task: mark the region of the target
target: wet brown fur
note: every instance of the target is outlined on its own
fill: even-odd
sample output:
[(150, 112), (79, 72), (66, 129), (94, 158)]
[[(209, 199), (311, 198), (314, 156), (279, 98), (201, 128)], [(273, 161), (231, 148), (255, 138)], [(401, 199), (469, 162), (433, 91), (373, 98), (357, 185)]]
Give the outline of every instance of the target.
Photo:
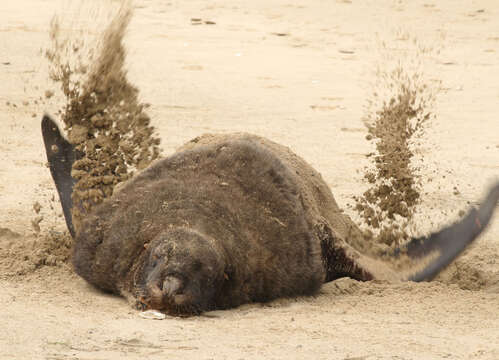
[[(341, 213), (330, 190), (318, 173), (287, 148), (262, 138), (246, 134), (231, 135), (207, 135), (193, 140), (172, 156), (158, 161), (126, 184), (88, 216), (76, 234), (73, 261), (77, 273), (99, 288), (118, 294), (130, 294), (147, 306), (177, 313), (193, 313), (216, 308), (227, 308), (254, 301), (266, 301), (285, 296), (309, 295), (317, 292), (322, 283), (346, 275), (363, 280), (372, 279), (372, 275), (352, 261), (354, 252), (343, 239), (360, 237), (360, 232), (348, 217)], [(181, 288), (161, 298), (162, 282), (168, 275), (181, 280)]]

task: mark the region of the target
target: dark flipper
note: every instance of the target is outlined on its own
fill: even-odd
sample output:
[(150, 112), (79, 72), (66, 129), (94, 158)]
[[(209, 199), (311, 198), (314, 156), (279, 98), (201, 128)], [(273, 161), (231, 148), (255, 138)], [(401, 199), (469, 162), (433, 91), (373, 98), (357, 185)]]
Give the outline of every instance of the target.
[(478, 209), (473, 208), (469, 212), (462, 220), (442, 230), (427, 237), (414, 239), (407, 244), (405, 248), (399, 251), (405, 250), (408, 256), (413, 259), (422, 259), (427, 255), (434, 251), (438, 251), (438, 257), (428, 264), (424, 269), (408, 278), (411, 281), (428, 281), (432, 279), (442, 270), (464, 251), (467, 246), (472, 243), (485, 228), (491, 218), (499, 199), (499, 183), (496, 183), (489, 192), (483, 202)]
[(77, 157), (74, 147), (62, 136), (58, 127), (54, 120), (49, 115), (44, 115), (41, 125), (42, 133), (51, 174), (56, 186), (61, 202), (66, 223), (70, 233), (74, 238), (75, 232), (72, 220), (72, 216), (71, 212), (72, 206), (72, 194), (73, 188), (76, 182), (71, 176), (71, 172), (72, 166)]

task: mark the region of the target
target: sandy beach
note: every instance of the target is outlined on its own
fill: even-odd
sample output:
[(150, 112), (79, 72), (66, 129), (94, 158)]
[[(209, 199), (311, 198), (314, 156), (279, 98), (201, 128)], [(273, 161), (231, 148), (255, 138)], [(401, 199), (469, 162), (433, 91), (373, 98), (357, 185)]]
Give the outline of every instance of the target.
[[(272, 0), (207, 2), (198, 0), (183, 1), (137, 0), (127, 37), (129, 80), (137, 86), (162, 143), (163, 155), (171, 154), (185, 142), (204, 133), (251, 132), (290, 147), (323, 175), (341, 208), (355, 219), (354, 198), (367, 189), (362, 174), (373, 145), (366, 140), (367, 130), (362, 122), (372, 86), (375, 66), (383, 63), (377, 43), (384, 40), (395, 59), (402, 50), (413, 48), (412, 37), (435, 47), (423, 61), (430, 86), (439, 91), (433, 110), (435, 116), (427, 127), (416, 154), (425, 159), (420, 171), (425, 186), (416, 221), (420, 235), (457, 220), (459, 212), (479, 203), (489, 185), (499, 178), (499, 8), (493, 0), (460, 1), (366, 1)], [(47, 236), (61, 239), (67, 230), (49, 170), (40, 129), (40, 121), (46, 110), (56, 116), (61, 104), (57, 96), (46, 97), (57, 86), (48, 80), (48, 63), (43, 54), (49, 43), (48, 31), (53, 14), (70, 15), (64, 1), (4, 0), (0, 6), (0, 300), (3, 304), (1, 311), (0, 359), (415, 359), (499, 359), (499, 210), (475, 244), (432, 283), (359, 282), (344, 278), (324, 285), (317, 297), (278, 300), (267, 304), (252, 304), (225, 311), (213, 311), (197, 317), (145, 320), (124, 299), (98, 291), (74, 274), (60, 243), (47, 248)], [(37, 214), (32, 205), (37, 202), (42, 207)], [(93, 32), (92, 19), (88, 19), (88, 32)]]

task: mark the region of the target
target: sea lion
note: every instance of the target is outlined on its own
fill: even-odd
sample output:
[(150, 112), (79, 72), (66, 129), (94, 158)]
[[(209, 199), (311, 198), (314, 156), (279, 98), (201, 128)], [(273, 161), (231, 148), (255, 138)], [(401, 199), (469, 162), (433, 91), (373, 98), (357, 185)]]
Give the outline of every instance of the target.
[[(51, 172), (57, 188), (68, 228), (74, 238), (73, 263), (75, 271), (90, 283), (103, 290), (135, 299), (137, 305), (174, 314), (198, 314), (207, 310), (231, 308), (249, 302), (263, 302), (278, 298), (315, 294), (323, 283), (345, 276), (364, 281), (379, 278), (396, 278), (397, 274), (388, 267), (362, 254), (358, 245), (363, 234), (351, 219), (340, 210), (330, 190), (319, 173), (289, 149), (266, 139), (251, 134), (207, 135), (192, 140), (174, 154), (156, 162), (130, 180), (87, 214), (79, 227), (74, 229), (71, 219), (71, 193), (74, 181), (71, 177), (71, 164), (78, 156), (60, 132), (55, 122), (47, 114), (42, 121), (42, 131)], [(473, 209), (459, 222), (425, 238), (415, 239), (392, 254), (406, 253), (410, 259), (420, 259), (433, 252), (437, 253), (425, 267), (408, 275), (403, 280), (421, 281), (430, 280), (462, 252), (482, 231), (489, 221), (499, 198), (499, 183), (494, 186), (478, 209)]]

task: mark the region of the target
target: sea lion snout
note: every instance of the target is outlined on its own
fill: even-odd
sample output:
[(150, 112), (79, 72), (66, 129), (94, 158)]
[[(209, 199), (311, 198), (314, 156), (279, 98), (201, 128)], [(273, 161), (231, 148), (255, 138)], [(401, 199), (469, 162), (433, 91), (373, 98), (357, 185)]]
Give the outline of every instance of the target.
[(177, 306), (186, 304), (190, 296), (182, 293), (184, 289), (183, 282), (179, 278), (172, 276), (167, 276), (162, 283), (155, 280), (150, 281), (146, 286), (149, 297), (147, 304), (149, 307), (157, 309), (164, 309), (172, 305)]

